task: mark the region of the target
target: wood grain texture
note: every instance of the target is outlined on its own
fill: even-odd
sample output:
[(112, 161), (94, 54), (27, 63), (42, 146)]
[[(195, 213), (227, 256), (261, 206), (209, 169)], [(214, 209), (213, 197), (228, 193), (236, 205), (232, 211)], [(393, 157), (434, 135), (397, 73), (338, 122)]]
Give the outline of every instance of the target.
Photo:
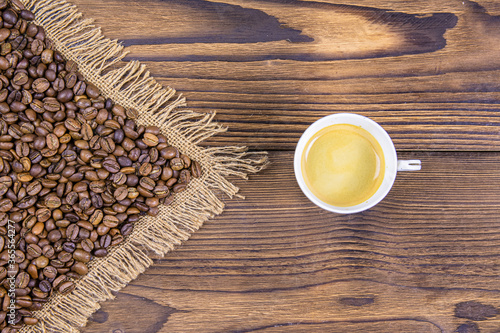
[(74, 0), (76, 4), (103, 29), (105, 35), (122, 41), (130, 53), (127, 59), (139, 59), (145, 62), (161, 83), (172, 86), (187, 97), (189, 108), (203, 112), (218, 111), (217, 119), (229, 127), (228, 133), (209, 139), (208, 144), (231, 144), (241, 142), (254, 148), (277, 149), (292, 149), (307, 126), (318, 118), (336, 112), (357, 112), (379, 121), (394, 139), (397, 150), (453, 150), (498, 151), (500, 147), (498, 117), (500, 50), (500, 8), (495, 1), (428, 1), (422, 2), (361, 0), (357, 1), (245, 0), (207, 1), (203, 0), (144, 1), (108, 0)]
[[(498, 313), (500, 306), (500, 242), (498, 208), (500, 189), (499, 153), (403, 153), (402, 158), (421, 158), (424, 168), (421, 172), (399, 174), (393, 189), (382, 203), (367, 212), (347, 216), (328, 213), (316, 207), (305, 198), (296, 184), (292, 168), (293, 152), (273, 152), (271, 156), (271, 166), (244, 184), (242, 191), (247, 200), (229, 200), (225, 213), (209, 222), (186, 243), (163, 259), (157, 258), (155, 265), (119, 293), (117, 299), (105, 303), (98, 315), (108, 317), (104, 322), (91, 321), (84, 333), (109, 332), (120, 328), (123, 332), (452, 332), (462, 325), (474, 324), (483, 332), (497, 332), (500, 325)], [(143, 314), (159, 325), (149, 329), (142, 318), (126, 318), (131, 306), (137, 308), (139, 317)]]
[[(227, 211), (208, 223), (186, 243), (162, 259), (119, 293), (91, 318), (83, 333), (250, 332), (463, 332), (499, 333), (500, 329), (500, 186), (500, 79), (500, 2), (493, 0), (464, 1), (344, 0), (72, 0), (88, 17), (92, 17), (107, 36), (121, 40), (129, 53), (126, 59), (141, 59), (160, 82), (175, 88), (187, 98), (189, 108), (201, 112), (217, 111), (216, 119), (230, 128), (226, 133), (209, 139), (205, 145), (240, 144), (271, 151), (269, 168), (245, 182), (237, 181), (247, 199), (227, 199)], [(322, 211), (307, 200), (296, 184), (292, 167), (293, 149), (302, 132), (315, 120), (335, 112), (356, 112), (378, 121), (391, 135), (401, 158), (421, 158), (424, 170), (414, 173), (400, 173), (391, 192), (379, 205), (363, 213), (344, 216)]]

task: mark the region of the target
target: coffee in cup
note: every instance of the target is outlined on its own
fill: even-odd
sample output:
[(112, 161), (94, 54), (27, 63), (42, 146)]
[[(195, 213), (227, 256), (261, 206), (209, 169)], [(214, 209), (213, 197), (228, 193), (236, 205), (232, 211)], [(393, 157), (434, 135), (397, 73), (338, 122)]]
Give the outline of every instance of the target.
[(313, 124), (304, 132), (296, 148), (294, 164), (296, 177), (300, 187), (309, 199), (322, 208), (339, 213), (352, 213), (362, 211), (372, 207), (384, 198), (392, 186), (397, 171), (420, 170), (420, 160), (404, 161), (397, 161), (396, 151), (390, 138), (383, 128), (372, 120), (363, 116), (355, 114), (339, 113), (322, 118)]

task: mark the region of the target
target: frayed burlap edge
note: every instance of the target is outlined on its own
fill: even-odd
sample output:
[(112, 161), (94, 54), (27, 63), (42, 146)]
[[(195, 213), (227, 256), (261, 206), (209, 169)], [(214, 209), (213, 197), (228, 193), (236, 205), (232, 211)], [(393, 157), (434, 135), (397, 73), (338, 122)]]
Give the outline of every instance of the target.
[(47, 36), (53, 43), (53, 47), (67, 59), (75, 61), (84, 78), (98, 87), (103, 94), (126, 108), (137, 110), (139, 115), (137, 121), (141, 125), (159, 125), (170, 143), (201, 164), (203, 172), (202, 177), (192, 180), (186, 191), (175, 195), (175, 201), (169, 206), (161, 207), (158, 217), (144, 217), (136, 225), (133, 232), (126, 241), (111, 250), (105, 258), (95, 258), (89, 265), (89, 273), (77, 282), (75, 290), (67, 295), (54, 295), (34, 316), (40, 320), (36, 326), (24, 326), (19, 332), (76, 332), (86, 324), (88, 317), (100, 307), (99, 303), (114, 297), (112, 292), (120, 290), (153, 263), (147, 254), (150, 250), (162, 256), (186, 240), (208, 219), (222, 212), (224, 205), (218, 193), (224, 193), (231, 197), (238, 193), (238, 188), (226, 179), (227, 175), (245, 178), (248, 173), (258, 172), (268, 161), (265, 153), (247, 153), (245, 147), (227, 147), (205, 148), (198, 145), (203, 140), (226, 129), (212, 121), (215, 114), (201, 114), (178, 107), (185, 106), (185, 98), (178, 97), (173, 100), (175, 92), (172, 88), (164, 87), (151, 78), (145, 66), (137, 61), (123, 62), (123, 46), (116, 41), (104, 37), (99, 27), (93, 25), (92, 20), (84, 19), (76, 7), (63, 0), (22, 0), (26, 7), (35, 13), (35, 23), (44, 28)]

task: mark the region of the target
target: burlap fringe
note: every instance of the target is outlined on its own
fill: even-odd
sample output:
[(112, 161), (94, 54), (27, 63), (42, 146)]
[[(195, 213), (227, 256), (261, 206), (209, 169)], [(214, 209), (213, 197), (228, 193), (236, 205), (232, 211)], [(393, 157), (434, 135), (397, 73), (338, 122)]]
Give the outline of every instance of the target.
[(114, 249), (104, 258), (95, 258), (89, 265), (89, 273), (77, 282), (74, 292), (64, 296), (55, 295), (38, 311), (33, 314), (41, 321), (36, 326), (24, 326), (19, 332), (76, 332), (86, 324), (88, 317), (100, 307), (99, 303), (113, 297), (113, 292), (118, 291), (153, 263), (148, 254), (149, 250), (163, 256), (186, 239), (208, 219), (223, 211), (224, 205), (218, 193), (224, 193), (231, 197), (237, 195), (238, 188), (225, 177), (232, 176), (245, 178), (248, 173), (258, 172), (267, 164), (267, 157), (265, 153), (248, 154), (245, 147), (227, 147), (205, 148), (198, 146), (201, 141), (226, 130), (212, 120), (215, 114), (200, 114), (177, 107), (185, 106), (185, 99), (180, 96), (174, 99), (175, 89), (164, 87), (151, 77), (145, 66), (137, 61), (121, 62), (126, 54), (119, 42), (104, 37), (99, 27), (94, 26), (92, 20), (84, 19), (76, 7), (63, 0), (22, 0), (26, 7), (33, 11), (36, 17), (35, 23), (43, 27), (57, 50), (67, 59), (75, 61), (84, 78), (98, 87), (102, 93), (124, 107), (138, 111), (138, 124), (160, 126), (170, 143), (201, 164), (203, 171), (202, 178), (194, 179), (186, 191), (176, 195), (173, 203), (166, 207), (161, 207), (159, 217), (145, 217), (140, 220), (127, 240)]

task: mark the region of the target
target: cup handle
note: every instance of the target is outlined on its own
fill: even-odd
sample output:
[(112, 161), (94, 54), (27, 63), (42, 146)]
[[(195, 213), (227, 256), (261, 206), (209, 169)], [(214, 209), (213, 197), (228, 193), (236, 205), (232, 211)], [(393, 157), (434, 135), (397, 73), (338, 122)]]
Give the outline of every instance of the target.
[(398, 160), (397, 163), (397, 171), (416, 171), (421, 170), (421, 161), (419, 160)]

